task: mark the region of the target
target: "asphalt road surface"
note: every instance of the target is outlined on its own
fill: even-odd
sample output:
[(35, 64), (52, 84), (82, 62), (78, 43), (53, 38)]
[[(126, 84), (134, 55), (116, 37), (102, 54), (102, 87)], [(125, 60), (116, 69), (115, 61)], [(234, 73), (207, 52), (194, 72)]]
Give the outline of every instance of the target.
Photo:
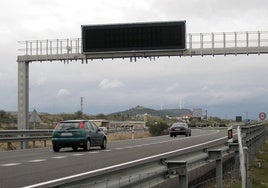
[(163, 157), (171, 154), (174, 152), (188, 152), (191, 150), (200, 149), (200, 147), (206, 147), (213, 143), (210, 141), (227, 142), (227, 131), (192, 129), (192, 137), (179, 136), (171, 138), (167, 135), (163, 136), (139, 139), (108, 142), (107, 149), (102, 151), (99, 147), (93, 148), (89, 151), (79, 150), (75, 152), (70, 148), (64, 148), (58, 153), (53, 152), (52, 148), (46, 148), (19, 150), (0, 152), (0, 188), (35, 187), (41, 186), (46, 187), (50, 182), (54, 182), (71, 179), (72, 177), (86, 174), (92, 176), (96, 173), (101, 173), (109, 169), (111, 170), (113, 167), (124, 166), (124, 164), (130, 164), (134, 161), (148, 160), (157, 157)]

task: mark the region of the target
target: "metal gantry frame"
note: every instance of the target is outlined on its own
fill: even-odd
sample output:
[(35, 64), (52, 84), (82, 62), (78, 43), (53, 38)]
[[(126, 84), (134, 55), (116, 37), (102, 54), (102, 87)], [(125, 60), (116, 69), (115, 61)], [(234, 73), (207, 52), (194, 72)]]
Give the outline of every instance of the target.
[(121, 58), (152, 58), (164, 56), (183, 56), (224, 55), (253, 54), (258, 54), (267, 53), (268, 49), (268, 31), (254, 31), (250, 32), (227, 32), (205, 33), (191, 33), (187, 34), (187, 50), (175, 50), (145, 51), (110, 52), (104, 53), (92, 53), (85, 55), (81, 53), (82, 46), (82, 42), (80, 38), (63, 39), (41, 40), (35, 40), (21, 41), (18, 43), (24, 46), (18, 50), (23, 54), (18, 56), (18, 62), (35, 61), (54, 61), (58, 60), (62, 61), (85, 60), (92, 59)]
[(82, 42), (80, 38), (44, 40), (36, 40), (20, 41), (19, 44), (23, 47), (19, 49), (20, 55), (17, 56), (18, 68), (18, 129), (28, 129), (29, 96), (29, 63), (39, 61), (62, 61), (66, 62), (73, 61), (79, 61), (88, 63), (88, 60), (100, 59), (129, 58), (135, 61), (139, 58), (146, 58), (153, 59), (164, 56), (168, 57), (173, 56), (209, 56), (220, 55), (259, 54), (268, 54), (268, 31), (253, 31), (251, 32), (228, 32), (206, 33), (193, 33), (187, 34), (186, 50), (178, 50), (174, 49), (172, 50), (150, 51), (139, 51), (115, 52), (82, 54)]

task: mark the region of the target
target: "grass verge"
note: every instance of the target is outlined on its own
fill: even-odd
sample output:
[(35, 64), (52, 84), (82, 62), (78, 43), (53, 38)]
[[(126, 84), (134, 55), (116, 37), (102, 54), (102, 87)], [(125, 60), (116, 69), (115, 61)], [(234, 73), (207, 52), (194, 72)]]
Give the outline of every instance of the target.
[[(255, 188), (268, 188), (268, 138), (267, 136), (266, 140), (263, 145), (262, 148), (258, 154), (257, 153), (254, 159), (250, 165), (249, 172), (249, 176), (252, 182), (252, 186)], [(233, 188), (241, 188), (242, 186), (241, 182), (237, 180), (235, 181), (233, 181), (233, 183), (228, 185), (228, 187)]]
[(268, 186), (268, 138), (266, 138), (266, 140), (262, 147), (261, 151), (256, 155), (253, 161), (249, 170), (249, 174), (251, 179), (253, 183), (253, 187), (256, 188), (267, 188)]

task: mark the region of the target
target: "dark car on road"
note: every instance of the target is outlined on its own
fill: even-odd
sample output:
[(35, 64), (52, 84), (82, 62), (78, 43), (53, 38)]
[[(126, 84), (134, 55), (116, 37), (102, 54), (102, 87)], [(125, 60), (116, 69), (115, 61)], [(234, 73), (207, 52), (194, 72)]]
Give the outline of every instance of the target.
[(52, 135), (52, 139), (53, 151), (58, 153), (60, 149), (66, 147), (71, 147), (75, 152), (78, 148), (82, 148), (86, 151), (87, 151), (91, 148), (90, 147), (96, 146), (100, 146), (102, 150), (103, 149), (106, 149), (107, 142), (107, 138), (105, 134), (96, 126), (94, 122), (86, 120), (69, 120), (65, 121), (62, 121), (58, 123), (53, 131)]
[(170, 137), (174, 137), (172, 136), (177, 137), (175, 136), (179, 135), (191, 136), (191, 130), (188, 125), (187, 123), (179, 122), (177, 123), (173, 123), (169, 130), (169, 133)]

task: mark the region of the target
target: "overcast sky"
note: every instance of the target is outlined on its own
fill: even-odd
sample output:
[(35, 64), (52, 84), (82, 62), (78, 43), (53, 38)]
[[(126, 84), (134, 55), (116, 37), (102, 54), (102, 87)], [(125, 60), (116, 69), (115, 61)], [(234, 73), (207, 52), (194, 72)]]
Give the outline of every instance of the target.
[[(128, 59), (102, 60), (95, 60), (86, 65), (76, 61), (66, 64), (59, 62), (34, 62), (30, 64), (30, 112), (35, 109), (39, 112), (60, 113), (73, 113), (80, 110), (80, 97), (84, 97), (83, 108), (85, 114), (110, 113), (125, 110), (140, 105), (150, 108), (158, 109), (179, 108), (181, 103), (182, 107), (191, 109), (200, 108), (208, 111), (208, 115), (234, 119), (237, 114), (257, 120), (259, 112), (268, 112), (268, 81), (267, 77), (268, 63), (268, 55), (241, 55), (237, 56), (177, 57), (170, 58), (164, 57), (152, 61), (145, 59), (132, 62)], [(17, 49), (23, 47), (19, 45), (17, 41), (72, 38), (81, 37), (81, 25), (99, 24), (186, 20), (187, 33), (249, 31), (268, 31), (268, 0), (262, 0), (173, 0), (38, 0), (0, 0), (0, 109), (0, 110), (11, 111), (17, 111), (17, 56), (22, 54)]]

